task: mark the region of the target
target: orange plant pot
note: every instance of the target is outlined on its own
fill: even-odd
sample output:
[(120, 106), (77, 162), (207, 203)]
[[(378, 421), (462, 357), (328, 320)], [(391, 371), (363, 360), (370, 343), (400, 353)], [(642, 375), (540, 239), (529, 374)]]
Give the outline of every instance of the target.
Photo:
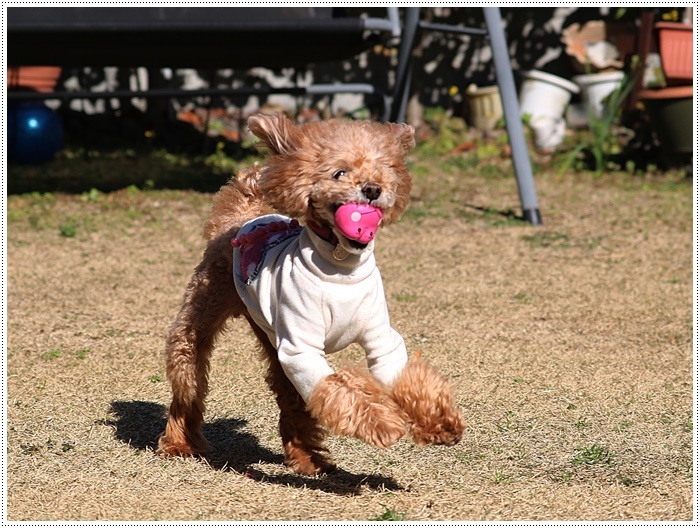
[(20, 67), (10, 67), (7, 71), (7, 84), (8, 88), (29, 88), (41, 92), (52, 92), (61, 73), (61, 67), (45, 66), (22, 66)]
[(663, 70), (669, 84), (685, 84), (693, 79), (693, 30), (692, 25), (688, 24), (669, 22), (659, 22), (654, 25), (658, 32), (660, 52)]

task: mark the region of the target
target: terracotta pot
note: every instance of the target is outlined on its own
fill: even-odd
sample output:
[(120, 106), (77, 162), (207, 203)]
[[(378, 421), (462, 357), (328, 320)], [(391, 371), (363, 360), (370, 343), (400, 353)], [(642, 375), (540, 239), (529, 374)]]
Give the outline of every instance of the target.
[(654, 25), (658, 33), (660, 53), (664, 73), (669, 84), (691, 84), (693, 77), (693, 36), (692, 25), (688, 24), (668, 22), (658, 22)]
[(61, 73), (61, 67), (45, 66), (23, 66), (8, 68), (7, 73), (7, 85), (9, 89), (18, 88), (28, 88), (40, 92), (52, 92)]

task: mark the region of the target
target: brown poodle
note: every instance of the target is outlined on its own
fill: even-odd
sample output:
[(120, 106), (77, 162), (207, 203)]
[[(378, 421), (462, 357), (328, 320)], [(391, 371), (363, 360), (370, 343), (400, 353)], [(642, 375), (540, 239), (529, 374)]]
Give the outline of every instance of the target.
[[(403, 339), (391, 328), (380, 276), (373, 255), (376, 230), (395, 221), (407, 207), (411, 185), (406, 158), (414, 146), (414, 128), (404, 125), (330, 120), (296, 127), (284, 115), (250, 117), (248, 126), (270, 151), (264, 165), (256, 164), (240, 173), (217, 194), (203, 233), (209, 245), (186, 290), (183, 305), (170, 330), (166, 348), (166, 366), (173, 393), (166, 430), (159, 439), (159, 454), (174, 456), (201, 454), (209, 448), (202, 434), (210, 355), (217, 337), (231, 317), (246, 317), (260, 343), (268, 368), (266, 379), (280, 407), (279, 429), (283, 444), (285, 463), (296, 472), (310, 475), (334, 469), (323, 445), (324, 430), (353, 437), (384, 449), (408, 433), (416, 443), (453, 445), (460, 441), (464, 425), (449, 382), (421, 359), (409, 361)], [(368, 369), (333, 371), (324, 356), (356, 342), (365, 349)]]

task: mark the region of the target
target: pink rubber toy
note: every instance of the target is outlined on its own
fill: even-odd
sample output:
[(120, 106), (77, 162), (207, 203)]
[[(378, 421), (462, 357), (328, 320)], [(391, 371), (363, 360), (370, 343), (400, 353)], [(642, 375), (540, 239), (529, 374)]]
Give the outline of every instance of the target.
[(381, 210), (368, 204), (361, 204), (349, 203), (339, 207), (335, 214), (335, 224), (342, 234), (348, 238), (359, 242), (365, 244), (373, 240), (383, 215)]

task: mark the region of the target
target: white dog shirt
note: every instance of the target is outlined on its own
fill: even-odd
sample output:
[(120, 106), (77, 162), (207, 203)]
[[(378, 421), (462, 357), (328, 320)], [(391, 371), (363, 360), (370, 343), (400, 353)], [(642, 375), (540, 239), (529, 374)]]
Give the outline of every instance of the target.
[(332, 257), (334, 246), (309, 229), (299, 226), (297, 222), (281, 215), (267, 215), (245, 223), (234, 240), (234, 283), (254, 322), (264, 330), (277, 351), (283, 370), (304, 400), (308, 400), (318, 382), (334, 372), (323, 356), (342, 349), (355, 342), (365, 349), (369, 371), (382, 383), (391, 384), (407, 362), (407, 353), (403, 338), (391, 327), (381, 278), (373, 252), (373, 242), (359, 255), (350, 254), (343, 262)]

